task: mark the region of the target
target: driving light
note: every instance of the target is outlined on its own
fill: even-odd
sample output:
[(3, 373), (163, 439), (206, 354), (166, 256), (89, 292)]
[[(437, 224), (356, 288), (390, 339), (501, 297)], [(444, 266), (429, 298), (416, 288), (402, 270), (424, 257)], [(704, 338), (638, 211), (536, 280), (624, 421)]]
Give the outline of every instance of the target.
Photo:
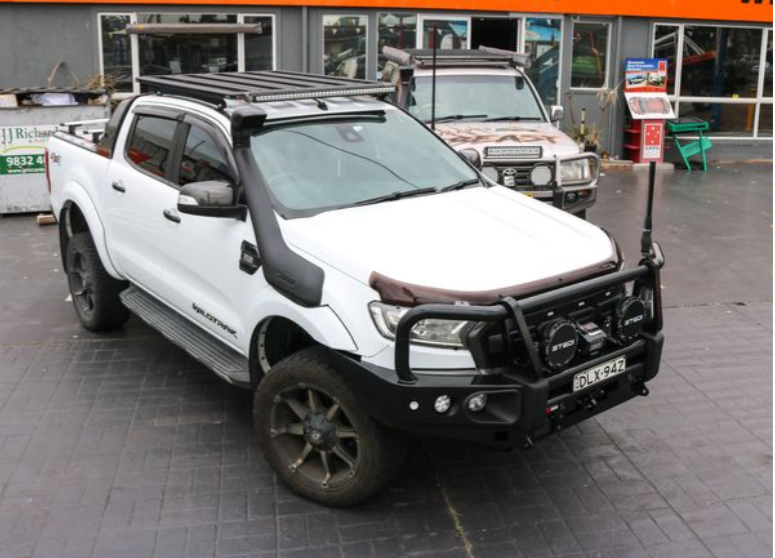
[(499, 175), (497, 169), (491, 166), (484, 166), (482, 169), (482, 173), (489, 179), (494, 182), (498, 182)]
[(531, 170), (530, 175), (530, 180), (533, 185), (540, 186), (544, 186), (550, 183), (552, 179), (552, 170), (548, 166), (544, 165), (537, 165)]
[(561, 179), (563, 184), (576, 183), (582, 183), (591, 182), (593, 179), (592, 172), (588, 160), (584, 159), (580, 159), (578, 160), (564, 161), (560, 163), (560, 167)]
[(629, 342), (636, 338), (640, 333), (644, 325), (646, 318), (646, 306), (640, 298), (630, 297), (626, 297), (618, 306), (616, 310), (617, 322), (617, 335), (622, 342)]
[(479, 393), (470, 397), (467, 402), (467, 407), (469, 411), (475, 413), (479, 412), (483, 410), (487, 403), (487, 394), (483, 393)]
[[(412, 329), (410, 337), (412, 343), (439, 347), (454, 348), (459, 348), (463, 346), (460, 335), (467, 322), (456, 320), (444, 320), (429, 319), (418, 322)], [(380, 334), (389, 339), (394, 340), (398, 324), (403, 316), (411, 308), (389, 305), (376, 301), (369, 304), (369, 309), (373, 320)]]
[(450, 408), (452, 403), (451, 398), (447, 395), (441, 395), (435, 400), (434, 404), (434, 408), (437, 413), (442, 414), (446, 413)]

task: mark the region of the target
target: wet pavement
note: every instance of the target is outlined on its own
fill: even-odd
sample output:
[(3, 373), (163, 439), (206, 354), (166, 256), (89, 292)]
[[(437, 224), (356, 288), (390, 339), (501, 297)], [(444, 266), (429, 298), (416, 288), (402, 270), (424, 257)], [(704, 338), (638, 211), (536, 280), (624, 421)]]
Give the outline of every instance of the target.
[[(134, 318), (121, 331), (100, 337), (80, 328), (70, 302), (59, 256), (56, 227), (39, 228), (30, 216), (0, 218), (0, 557), (125, 557), (208, 556), (357, 557), (424, 556), (433, 557), (760, 558), (772, 556), (772, 166), (724, 165), (705, 173), (660, 173), (654, 231), (669, 260), (663, 276), (667, 343), (661, 373), (651, 384), (651, 393), (525, 450), (504, 451), (433, 441), (415, 447), (397, 480), (367, 504), (350, 510), (330, 510), (297, 498), (278, 483), (252, 439), (249, 394), (227, 385)], [(630, 262), (637, 261), (647, 173), (612, 173), (602, 179), (599, 204), (589, 212), (590, 220), (608, 228), (619, 240)]]

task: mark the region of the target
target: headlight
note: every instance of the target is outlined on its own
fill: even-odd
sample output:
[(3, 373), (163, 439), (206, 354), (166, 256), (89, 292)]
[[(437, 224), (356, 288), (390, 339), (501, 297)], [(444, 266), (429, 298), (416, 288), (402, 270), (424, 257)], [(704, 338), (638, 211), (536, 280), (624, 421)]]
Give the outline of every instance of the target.
[[(409, 339), (414, 343), (440, 347), (459, 348), (463, 346), (460, 335), (467, 322), (463, 321), (429, 319), (420, 321), (413, 328)], [(380, 302), (371, 302), (369, 308), (372, 318), (380, 334), (389, 339), (395, 339), (396, 330), (399, 322), (403, 316), (410, 308), (384, 304)]]
[(560, 163), (561, 175), (562, 184), (591, 182), (593, 180), (592, 171), (588, 159), (580, 159)]

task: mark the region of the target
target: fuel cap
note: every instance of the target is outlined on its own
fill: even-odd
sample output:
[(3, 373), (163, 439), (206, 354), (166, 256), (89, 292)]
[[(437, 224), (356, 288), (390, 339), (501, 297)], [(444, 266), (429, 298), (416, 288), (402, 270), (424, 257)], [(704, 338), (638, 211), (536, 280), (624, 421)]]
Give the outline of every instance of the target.
[(565, 320), (561, 320), (553, 323), (545, 330), (543, 338), (543, 347), (546, 364), (553, 370), (558, 370), (564, 367), (572, 360), (576, 353), (578, 342), (576, 327), (569, 321)]

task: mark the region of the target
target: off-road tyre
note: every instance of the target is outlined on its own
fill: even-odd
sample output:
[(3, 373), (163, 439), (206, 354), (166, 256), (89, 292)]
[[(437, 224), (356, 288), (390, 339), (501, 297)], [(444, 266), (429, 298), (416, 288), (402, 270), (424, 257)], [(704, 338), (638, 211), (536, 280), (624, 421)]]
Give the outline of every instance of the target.
[[(255, 392), (253, 412), (254, 425), (259, 442), (269, 463), (289, 488), (303, 497), (331, 507), (346, 507), (355, 505), (369, 498), (390, 481), (403, 463), (406, 455), (406, 443), (399, 435), (386, 429), (365, 413), (331, 362), (326, 348), (311, 347), (282, 359), (262, 380)], [(339, 406), (331, 421), (324, 421), (335, 405)]]
[(131, 312), (121, 303), (119, 293), (128, 287), (128, 283), (116, 279), (109, 275), (103, 266), (90, 233), (83, 232), (74, 235), (68, 242), (66, 252), (66, 267), (71, 297), (76, 311), (84, 327), (88, 330), (98, 332), (121, 327), (128, 319)]

